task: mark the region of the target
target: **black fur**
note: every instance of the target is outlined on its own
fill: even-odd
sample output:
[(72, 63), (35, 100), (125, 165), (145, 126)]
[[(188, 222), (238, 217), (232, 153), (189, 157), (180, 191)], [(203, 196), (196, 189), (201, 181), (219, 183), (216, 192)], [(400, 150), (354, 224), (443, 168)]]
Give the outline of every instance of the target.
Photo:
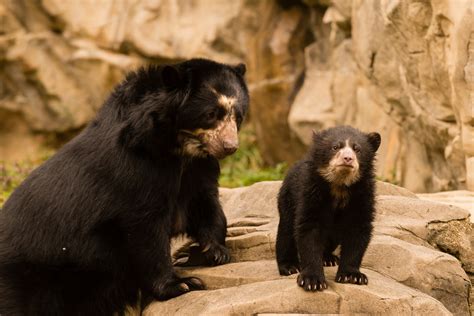
[[(306, 290), (324, 290), (327, 286), (323, 270), (323, 265), (336, 265), (340, 263), (336, 278), (336, 282), (348, 282), (367, 285), (367, 277), (359, 271), (362, 259), (371, 237), (374, 212), (374, 161), (376, 152), (380, 144), (380, 135), (376, 133), (366, 134), (351, 127), (344, 126), (325, 130), (315, 134), (313, 138), (313, 145), (304, 159), (296, 163), (288, 173), (279, 192), (278, 203), (280, 218), (277, 237), (276, 252), (280, 275), (288, 275), (301, 271), (296, 282)], [(317, 171), (327, 166), (336, 153), (338, 143), (344, 143), (348, 138), (354, 149), (359, 165), (360, 178), (348, 186), (335, 186)], [(333, 190), (346, 194), (347, 200), (339, 204)], [(332, 253), (341, 244), (341, 260)]]
[(194, 157), (182, 153), (179, 133), (181, 129), (212, 128), (219, 122), (219, 117), (209, 117), (208, 112), (215, 110), (218, 105), (209, 88), (224, 94), (236, 96), (235, 117), (239, 125), (248, 109), (248, 93), (243, 77), (246, 68), (241, 65), (235, 67), (201, 59), (195, 59), (175, 65), (144, 68), (128, 75), (107, 100), (94, 120), (76, 137), (30, 175), (11, 196), (0, 213), (0, 315), (122, 315), (127, 305), (135, 306), (140, 298), (146, 304), (152, 298), (164, 300), (180, 295), (190, 290), (204, 289), (203, 283), (198, 278), (179, 278), (173, 270), (170, 249), (170, 238), (178, 234), (186, 233), (197, 241), (203, 249), (207, 264), (221, 264), (230, 261), (228, 251), (225, 247), (226, 220), (218, 199), (218, 178), (220, 170), (217, 159), (212, 156)]

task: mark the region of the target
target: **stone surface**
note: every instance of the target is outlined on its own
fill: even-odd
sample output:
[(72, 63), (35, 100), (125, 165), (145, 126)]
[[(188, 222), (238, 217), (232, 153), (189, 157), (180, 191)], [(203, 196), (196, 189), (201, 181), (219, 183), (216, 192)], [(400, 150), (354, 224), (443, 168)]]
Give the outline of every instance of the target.
[[(275, 300), (274, 294), (284, 290), (280, 287), (288, 279), (279, 277), (275, 259), (275, 245), (278, 217), (276, 196), (281, 185), (280, 181), (259, 182), (249, 187), (233, 189), (220, 189), (220, 198), (228, 220), (228, 233), (226, 244), (231, 252), (231, 263), (225, 266), (180, 269), (180, 273), (202, 277), (213, 291), (188, 295), (196, 298), (185, 301), (192, 305), (181, 310), (185, 304), (165, 303), (156, 303), (150, 310), (156, 313), (162, 313), (178, 307), (183, 314), (194, 309), (207, 313), (232, 311), (230, 304), (241, 309), (236, 310), (245, 313), (285, 313), (294, 312), (319, 313), (358, 312), (371, 314), (381, 312), (380, 297), (373, 297), (367, 293), (390, 293), (393, 284), (403, 285), (438, 300), (454, 315), (468, 315), (471, 284), (466, 272), (472, 272), (471, 228), (468, 211), (460, 208), (421, 199), (406, 189), (382, 182), (377, 182), (377, 213), (374, 234), (361, 266), (370, 274), (369, 288), (334, 284), (334, 268), (326, 269), (331, 289), (337, 297), (343, 296), (345, 301), (349, 286), (352, 296), (375, 303), (359, 304), (365, 306), (360, 310), (354, 310), (350, 304), (344, 308), (339, 301), (327, 301), (324, 306), (316, 304), (307, 307), (302, 303), (300, 310), (287, 301), (282, 305), (266, 307), (267, 301)], [(213, 302), (224, 293), (234, 293), (237, 303), (231, 298), (228, 304), (214, 306), (203, 302)], [(307, 295), (299, 289), (292, 279), (288, 287), (293, 286), (289, 301), (299, 301), (301, 295)], [(388, 292), (380, 292), (372, 286), (372, 278), (385, 285)], [(246, 297), (245, 291), (260, 289), (263, 282), (267, 290)], [(382, 299), (403, 304), (397, 293), (393, 298)], [(329, 300), (325, 292), (314, 299)], [(231, 288), (227, 292), (222, 288)]]
[(457, 191), (448, 191), (435, 193), (419, 194), (417, 196), (422, 199), (433, 201), (449, 205), (453, 205), (458, 207), (463, 208), (469, 211), (471, 215), (470, 219), (472, 224), (474, 221), (474, 193), (470, 191), (464, 190), (459, 190)]
[[(215, 273), (191, 273), (203, 278), (214, 290), (193, 292), (164, 303), (158, 302), (153, 304), (145, 311), (144, 315), (165, 315), (178, 313), (182, 315), (244, 315), (262, 313), (281, 313), (348, 314), (376, 314), (393, 315), (408, 314), (439, 315), (451, 315), (449, 311), (440, 303), (427, 295), (400, 284), (375, 272), (364, 270), (370, 279), (369, 286), (343, 285), (331, 281), (335, 276), (335, 268), (325, 269), (329, 280), (329, 289), (321, 293), (308, 293), (298, 288), (295, 281), (295, 277), (280, 277), (273, 261), (262, 261), (254, 263), (243, 263), (231, 264), (213, 268)], [(249, 274), (259, 274), (260, 278), (248, 279)]]

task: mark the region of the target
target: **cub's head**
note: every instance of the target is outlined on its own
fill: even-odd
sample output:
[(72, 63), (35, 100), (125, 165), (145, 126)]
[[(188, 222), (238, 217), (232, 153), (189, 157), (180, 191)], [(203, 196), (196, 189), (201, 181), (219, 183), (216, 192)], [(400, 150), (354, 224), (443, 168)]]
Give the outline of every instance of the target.
[(317, 172), (331, 184), (349, 186), (357, 181), (363, 176), (368, 176), (373, 177), (373, 164), (376, 154), (381, 142), (380, 134), (376, 133), (364, 133), (354, 128), (347, 126), (340, 126), (314, 133), (312, 155), (317, 167)]
[(135, 96), (134, 106), (135, 110), (130, 115), (129, 129), (126, 134), (125, 140), (132, 145), (138, 145), (143, 147), (164, 149), (156, 143), (169, 140), (168, 146), (172, 146), (177, 154), (193, 157), (202, 157), (211, 156), (220, 159), (235, 152), (239, 146), (238, 131), (249, 107), (249, 99), (248, 90), (244, 80), (246, 69), (245, 64), (231, 65), (222, 64), (204, 59), (192, 59), (181, 63), (143, 69), (127, 80), (129, 87), (117, 88), (124, 90), (132, 90)]

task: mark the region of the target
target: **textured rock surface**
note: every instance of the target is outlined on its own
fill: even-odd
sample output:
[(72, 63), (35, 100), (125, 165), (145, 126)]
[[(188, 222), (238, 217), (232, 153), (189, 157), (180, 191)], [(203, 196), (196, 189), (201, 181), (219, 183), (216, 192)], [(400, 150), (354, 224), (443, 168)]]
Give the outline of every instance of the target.
[(468, 210), (471, 214), (471, 223), (474, 223), (474, 192), (463, 190), (457, 191), (451, 191), (435, 193), (419, 194), (417, 196), (422, 199), (433, 201), (449, 205), (453, 205)]
[(129, 0), (115, 1), (7, 0), (0, 3), (0, 39), (1, 79), (0, 119), (8, 124), (0, 126), (0, 159), (14, 159), (32, 155), (40, 145), (48, 143), (49, 137), (73, 133), (89, 121), (110, 89), (122, 76), (125, 71), (147, 62), (171, 62), (197, 56), (210, 57), (226, 62), (247, 62), (251, 95), (251, 115), (260, 148), (267, 162), (293, 161), (300, 158), (312, 130), (344, 123), (381, 132), (383, 137), (378, 166), (379, 176), (399, 183), (415, 192), (474, 188), (474, 122), (472, 109), (474, 84), (474, 38), (471, 0), (384, 1), (366, 0), (249, 1), (245, 0), (147, 1)]
[[(202, 277), (212, 291), (193, 293), (165, 303), (154, 303), (149, 309), (150, 314), (162, 314), (176, 309), (185, 314), (194, 312), (207, 314), (230, 313), (343, 313), (394, 314), (407, 312), (407, 306), (413, 306), (413, 314), (446, 314), (431, 298), (427, 300), (423, 293), (442, 303), (447, 310), (456, 315), (468, 315), (471, 284), (466, 272), (472, 272), (472, 250), (470, 242), (471, 231), (469, 212), (463, 209), (417, 198), (414, 194), (402, 188), (381, 182), (377, 183), (377, 213), (374, 236), (365, 255), (362, 265), (370, 278), (368, 287), (336, 284), (334, 280), (335, 268), (325, 268), (329, 282), (330, 291), (322, 293), (313, 293), (313, 298), (306, 301), (307, 293), (298, 288), (293, 278), (279, 276), (275, 260), (275, 242), (278, 217), (276, 198), (281, 182), (259, 182), (249, 187), (234, 189), (221, 189), (220, 196), (228, 221), (228, 236), (226, 242), (232, 256), (232, 263), (219, 267), (181, 268), (180, 273)], [(226, 303), (220, 301), (224, 295), (230, 295)], [(420, 302), (427, 310), (416, 309)], [(352, 300), (359, 300), (359, 305)]]
[[(262, 261), (253, 263), (236, 263), (214, 268), (215, 272), (210, 273), (195, 271), (188, 271), (194, 275), (198, 275), (208, 282), (209, 286), (216, 289), (209, 291), (192, 292), (168, 302), (152, 304), (144, 314), (149, 315), (167, 315), (179, 313), (181, 315), (253, 315), (257, 313), (281, 313), (348, 314), (378, 314), (389, 315), (412, 314), (437, 315), (450, 315), (449, 311), (440, 303), (427, 295), (400, 284), (375, 272), (366, 271), (371, 283), (367, 286), (343, 285), (329, 281), (329, 289), (322, 293), (308, 293), (296, 288), (295, 277), (279, 278), (274, 261)], [(329, 279), (334, 279), (336, 271), (334, 267), (326, 270)], [(248, 278), (252, 274), (257, 274), (262, 278), (256, 279)]]

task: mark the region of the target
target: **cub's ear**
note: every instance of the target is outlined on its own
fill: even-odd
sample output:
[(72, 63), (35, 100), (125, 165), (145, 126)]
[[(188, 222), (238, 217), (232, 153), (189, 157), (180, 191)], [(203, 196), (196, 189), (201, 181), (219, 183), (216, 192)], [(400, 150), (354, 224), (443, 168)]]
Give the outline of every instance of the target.
[(381, 143), (381, 137), (379, 133), (374, 132), (372, 133), (367, 134), (368, 140), (369, 143), (374, 151), (375, 152), (377, 151)]
[(319, 137), (319, 132), (314, 129), (312, 129), (312, 136), (314, 140), (316, 138)]
[(246, 65), (243, 63), (239, 63), (239, 64), (233, 67), (236, 72), (241, 76), (244, 76), (246, 72)]
[(176, 89), (180, 88), (185, 85), (184, 84), (184, 77), (177, 68), (171, 65), (164, 65), (161, 71), (161, 78), (164, 85), (166, 87), (170, 89)]

